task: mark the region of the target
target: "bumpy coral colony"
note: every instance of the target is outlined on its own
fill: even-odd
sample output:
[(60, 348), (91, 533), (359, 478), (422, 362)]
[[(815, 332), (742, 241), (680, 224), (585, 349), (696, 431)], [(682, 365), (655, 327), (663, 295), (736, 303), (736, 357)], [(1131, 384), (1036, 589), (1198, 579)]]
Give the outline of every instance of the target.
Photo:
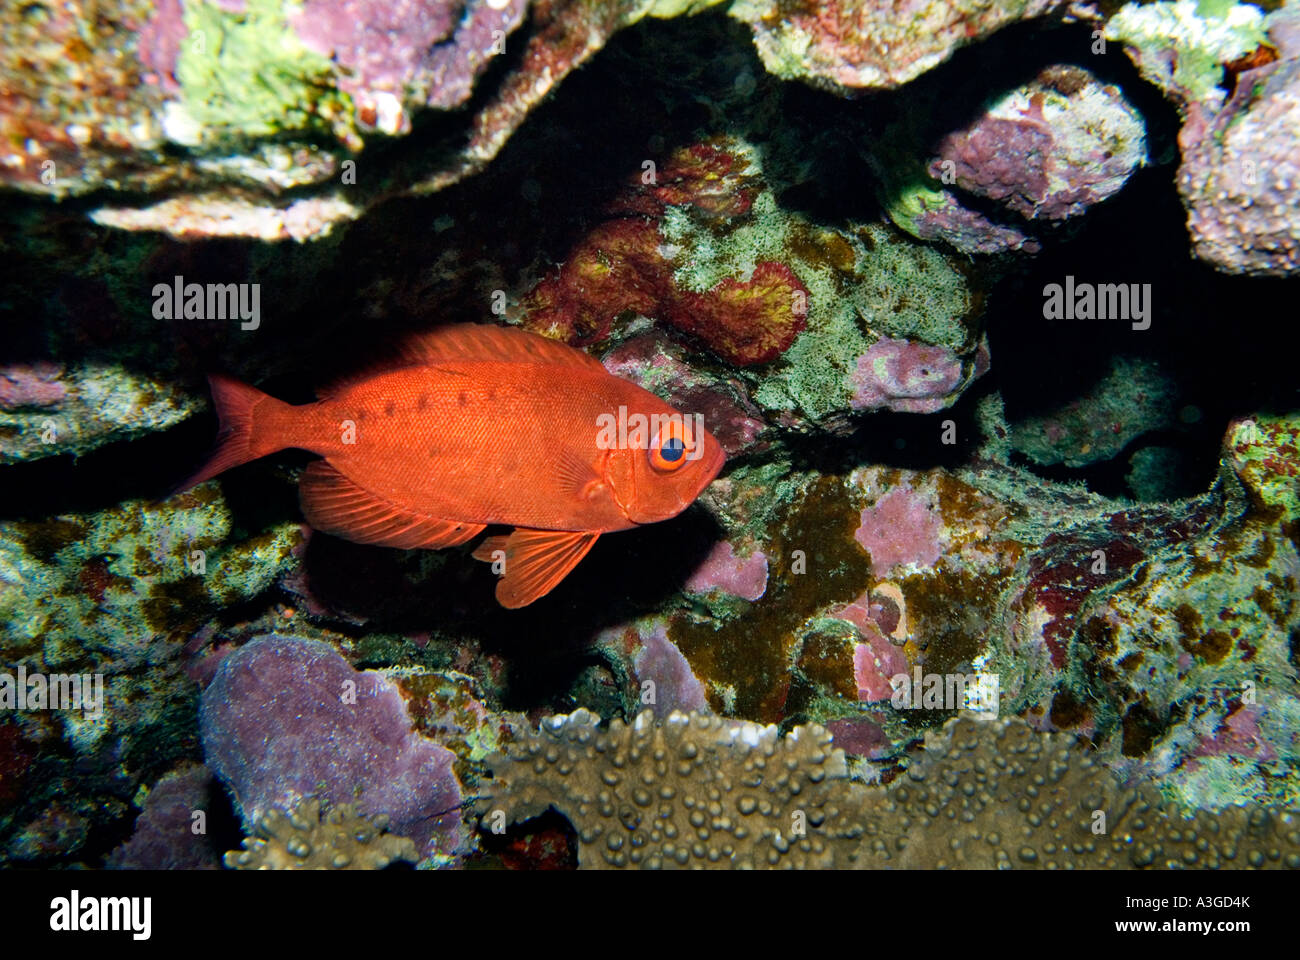
[[(128, 869), (641, 868), (1300, 869), (1300, 412), (1293, 324), (1300, 264), (1300, 4), (1201, 0), (1064, 4), (1061, 0), (101, 0), (3, 5), (0, 99), (0, 478), (0, 866)], [(620, 399), (610, 444), (583, 417), (613, 396), (684, 417), (638, 439)], [(185, 490), (216, 430), (215, 466)], [(677, 486), (706, 450), (708, 475)]]

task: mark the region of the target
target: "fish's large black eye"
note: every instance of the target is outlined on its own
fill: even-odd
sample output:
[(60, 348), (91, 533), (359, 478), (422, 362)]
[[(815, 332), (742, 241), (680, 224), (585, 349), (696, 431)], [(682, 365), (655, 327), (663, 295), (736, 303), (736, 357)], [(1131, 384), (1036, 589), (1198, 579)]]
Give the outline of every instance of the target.
[(686, 428), (680, 421), (674, 420), (664, 426), (656, 437), (649, 451), (649, 460), (652, 467), (659, 472), (669, 472), (677, 470), (687, 462), (688, 445)]

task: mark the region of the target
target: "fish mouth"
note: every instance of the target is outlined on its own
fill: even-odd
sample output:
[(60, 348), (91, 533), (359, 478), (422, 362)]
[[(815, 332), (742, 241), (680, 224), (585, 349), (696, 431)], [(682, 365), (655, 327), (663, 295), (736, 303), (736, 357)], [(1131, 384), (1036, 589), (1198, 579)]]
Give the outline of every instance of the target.
[(635, 508), (625, 510), (625, 514), (633, 523), (641, 525), (660, 522), (676, 517), (692, 505), (719, 474), (726, 461), (726, 455), (721, 446), (715, 443), (710, 444), (702, 461), (697, 465), (699, 472), (692, 486), (672, 490), (675, 505), (670, 509), (661, 508), (650, 511)]

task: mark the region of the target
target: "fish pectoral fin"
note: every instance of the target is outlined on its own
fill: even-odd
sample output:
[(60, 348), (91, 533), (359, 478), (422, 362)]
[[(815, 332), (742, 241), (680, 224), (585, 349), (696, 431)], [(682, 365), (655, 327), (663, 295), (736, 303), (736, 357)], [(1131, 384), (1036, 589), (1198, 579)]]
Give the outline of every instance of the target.
[(486, 525), (434, 517), (404, 508), (370, 492), (345, 477), (325, 461), (317, 461), (308, 466), (300, 483), (300, 503), (307, 522), (315, 529), (357, 542), (407, 549), (435, 549), (462, 544), (481, 532)]
[(475, 558), (485, 562), (502, 562), (501, 577), (496, 588), (496, 598), (503, 607), (513, 609), (528, 605), (551, 591), (589, 551), (599, 537), (599, 533), (517, 529), (508, 535), (489, 537), (472, 552)]
[(580, 501), (589, 501), (596, 497), (605, 486), (605, 482), (594, 466), (573, 449), (564, 449), (557, 458), (554, 466), (558, 485), (561, 491)]

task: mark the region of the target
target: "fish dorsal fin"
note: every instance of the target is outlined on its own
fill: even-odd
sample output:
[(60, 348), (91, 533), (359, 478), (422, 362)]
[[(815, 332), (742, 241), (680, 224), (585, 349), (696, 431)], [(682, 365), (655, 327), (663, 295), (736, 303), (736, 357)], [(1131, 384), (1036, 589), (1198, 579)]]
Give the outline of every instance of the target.
[(507, 536), (488, 537), (474, 550), (473, 557), (485, 562), (504, 561), (504, 569), (495, 591), (496, 598), (503, 607), (513, 609), (528, 605), (551, 591), (589, 551), (599, 537), (599, 533), (584, 531), (575, 532), (517, 529)]
[(345, 477), (325, 461), (316, 461), (308, 466), (300, 483), (300, 502), (307, 521), (314, 529), (358, 542), (407, 549), (434, 549), (462, 544), (483, 530), (485, 525), (434, 517), (401, 508), (363, 488)]
[(503, 362), (543, 363), (573, 366), (604, 372), (604, 368), (598, 360), (578, 349), (518, 328), (473, 324), (455, 324), (441, 327), (412, 336), (401, 345), (403, 359), (421, 364), (435, 364), (461, 360), (493, 360)]
[(461, 361), (486, 361), (550, 364), (606, 372), (597, 359), (574, 347), (516, 328), (465, 323), (448, 325), (408, 336), (399, 342), (394, 353), (385, 359), (337, 379), (317, 391), (318, 397), (325, 398), (377, 374), (408, 366), (433, 366)]

